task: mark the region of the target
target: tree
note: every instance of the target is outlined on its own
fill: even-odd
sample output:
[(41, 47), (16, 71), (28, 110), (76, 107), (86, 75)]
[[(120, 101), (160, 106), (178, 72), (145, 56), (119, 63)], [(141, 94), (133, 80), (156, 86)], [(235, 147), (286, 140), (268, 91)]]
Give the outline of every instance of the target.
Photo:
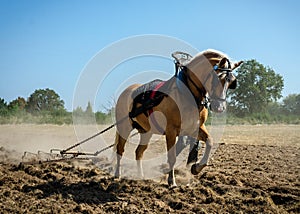
[(91, 101), (89, 101), (85, 111), (84, 113), (85, 119), (88, 123), (90, 123), (94, 122), (95, 118), (95, 115), (93, 111), (92, 106), (90, 102)]
[(64, 109), (64, 101), (60, 99), (60, 97), (54, 90), (47, 88), (45, 89), (40, 89), (36, 90), (32, 93), (28, 99), (26, 107), (26, 110), (30, 112), (31, 113), (44, 112), (42, 111), (51, 112), (56, 111)]
[(99, 124), (105, 124), (107, 118), (107, 114), (106, 114), (102, 112), (96, 112), (95, 114), (96, 122)]
[(8, 114), (8, 106), (4, 99), (2, 98), (0, 98), (0, 116), (7, 116)]
[(282, 106), (286, 113), (291, 114), (300, 114), (300, 94), (291, 94), (289, 95), (283, 99), (283, 102)]
[(25, 108), (26, 104), (26, 100), (22, 97), (18, 97), (18, 98), (10, 102), (8, 106), (9, 109), (17, 108), (19, 110), (23, 110)]
[(84, 115), (84, 112), (80, 106), (79, 106), (74, 110), (73, 111), (73, 115), (77, 117), (80, 117)]
[(90, 102), (91, 101), (89, 101), (85, 111), (86, 115), (90, 116), (94, 114), (93, 111), (92, 106)]
[(233, 90), (229, 92), (230, 100), (229, 105), (231, 110), (232, 108), (236, 114), (240, 116), (243, 116), (247, 114), (260, 113), (265, 111), (269, 103), (273, 102), (280, 98), (284, 83), (283, 82), (283, 78), (280, 74), (276, 74), (274, 70), (261, 64), (255, 60), (250, 60), (243, 63), (241, 67), (237, 71), (237, 75), (238, 85), (237, 89)]

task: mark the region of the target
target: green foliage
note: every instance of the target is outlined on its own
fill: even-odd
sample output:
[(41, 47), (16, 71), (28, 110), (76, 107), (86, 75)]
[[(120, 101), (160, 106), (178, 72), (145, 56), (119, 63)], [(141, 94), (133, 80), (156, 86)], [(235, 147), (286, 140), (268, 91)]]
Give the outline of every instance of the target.
[(74, 110), (73, 109), (73, 114), (76, 118), (77, 116), (80, 117), (84, 115), (84, 112), (80, 106), (78, 107)]
[[(231, 110), (231, 112), (228, 112), (227, 117), (227, 123), (232, 124), (263, 124), (261, 123), (268, 124), (278, 123), (295, 124), (300, 124), (300, 114), (299, 109), (294, 106), (297, 106), (298, 101), (293, 102), (293, 101), (295, 97), (300, 98), (300, 94), (294, 94), (293, 96), (289, 95), (283, 99), (283, 101), (279, 103), (278, 102), (274, 102), (268, 103), (264, 111), (245, 115), (246, 116), (238, 116)], [(296, 108), (292, 108), (291, 109), (291, 105), (295, 107)]]
[(92, 106), (89, 100), (86, 110), (85, 111), (86, 116), (87, 115), (93, 115), (94, 114), (93, 111)]
[(68, 124), (72, 123), (72, 114), (68, 112), (64, 109), (64, 101), (60, 99), (59, 95), (53, 90), (46, 88), (48, 89), (41, 89), (35, 90), (33, 94), (30, 95), (26, 102), (25, 98), (19, 97), (8, 104), (3, 100), (5, 99), (0, 99), (0, 124), (9, 123), (37, 123), (44, 124), (42, 123), (64, 124)]
[(99, 124), (105, 124), (107, 119), (107, 114), (106, 114), (102, 112), (96, 112), (95, 116), (96, 118), (96, 122)]
[(91, 123), (95, 122), (95, 114), (94, 114), (92, 106), (90, 102), (88, 102), (88, 104), (84, 113), (84, 118), (85, 116), (84, 120), (85, 118), (86, 123)]
[(26, 110), (31, 113), (34, 114), (45, 111), (48, 112), (59, 110), (64, 108), (64, 101), (60, 99), (60, 97), (54, 90), (47, 88), (45, 89), (41, 89), (35, 90), (33, 94), (31, 94), (27, 101), (26, 106)]
[(95, 113), (96, 121), (99, 124), (109, 124), (113, 123), (114, 113), (113, 109), (112, 109), (107, 113), (101, 112), (97, 112)]
[(238, 86), (236, 89), (229, 92), (230, 100), (229, 104), (229, 108), (235, 115), (240, 116), (247, 116), (252, 114), (256, 114), (265, 112), (267, 107), (269, 103), (276, 102), (281, 96), (281, 92), (283, 88), (283, 77), (278, 74), (276, 74), (274, 70), (259, 63), (255, 60), (250, 60), (243, 63), (241, 67), (237, 71)]
[(300, 94), (293, 94), (289, 95), (282, 100), (282, 102), (276, 102), (281, 96), (281, 92), (283, 88), (283, 77), (278, 74), (276, 74), (274, 70), (259, 63), (255, 60), (250, 60), (243, 63), (243, 64), (237, 71), (238, 88), (229, 92), (230, 102), (229, 100), (227, 122), (231, 124), (252, 124), (267, 123), (265, 124), (274, 123), (287, 123), (300, 124)]
[(90, 102), (88, 102), (87, 106), (85, 111), (84, 112), (80, 106), (76, 108), (73, 112), (73, 120), (75, 124), (91, 124), (95, 122), (95, 115), (93, 111), (92, 106)]
[(25, 108), (26, 104), (26, 100), (24, 98), (20, 97), (18, 97), (18, 98), (14, 100), (9, 103), (8, 108), (17, 108), (19, 110), (23, 110)]
[(73, 112), (67, 112), (64, 107), (64, 101), (60, 99), (59, 95), (53, 90), (47, 89), (39, 89), (34, 91), (34, 93), (30, 95), (26, 102), (25, 98), (19, 97), (8, 104), (4, 99), (0, 98), (0, 124), (17, 124), (21, 123), (52, 124), (69, 124), (73, 123), (73, 119), (77, 120), (77, 122), (84, 124), (90, 124), (96, 122), (102, 124), (111, 123), (112, 119), (112, 114), (110, 110), (108, 113), (96, 112), (94, 114), (92, 106), (89, 101), (86, 108), (84, 112), (81, 107), (77, 107)]
[(108, 124), (112, 123), (113, 114), (114, 110), (113, 108), (106, 113), (99, 111), (94, 113), (93, 110), (92, 106), (90, 102), (88, 102), (85, 112), (80, 106), (76, 108), (73, 112), (73, 119), (74, 123), (79, 124), (91, 124), (96, 122), (98, 124)]
[(98, 124), (109, 124), (113, 123), (114, 113), (114, 108), (109, 109), (108, 108), (106, 112), (98, 111), (94, 113), (92, 106), (90, 102), (89, 101), (86, 108), (84, 112), (81, 107), (77, 107), (73, 112), (73, 119), (76, 124), (91, 124), (96, 122)]
[(18, 97), (18, 98), (10, 102), (8, 105), (9, 114), (14, 116), (19, 117), (23, 115), (25, 111), (26, 101), (24, 98), (20, 97)]
[(68, 112), (64, 109), (58, 109), (53, 111), (49, 114), (45, 114), (49, 116), (50, 116), (48, 121), (44, 123), (64, 124), (71, 124), (73, 122), (72, 119), (72, 113), (70, 112)]
[(300, 94), (291, 94), (289, 95), (283, 99), (283, 107), (286, 114), (290, 114), (299, 115), (300, 113)]
[(3, 116), (7, 116), (8, 114), (8, 106), (4, 99), (0, 98), (0, 115)]

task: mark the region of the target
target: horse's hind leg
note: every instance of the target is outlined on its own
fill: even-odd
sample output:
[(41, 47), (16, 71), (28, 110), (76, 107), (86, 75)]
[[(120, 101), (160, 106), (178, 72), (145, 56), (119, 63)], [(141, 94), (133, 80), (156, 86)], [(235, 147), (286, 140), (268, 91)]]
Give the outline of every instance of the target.
[(122, 156), (124, 152), (124, 150), (125, 144), (130, 133), (130, 131), (124, 135), (124, 131), (121, 136), (117, 131), (115, 141), (117, 157), (117, 161), (115, 173), (115, 177), (119, 178), (121, 175), (121, 168), (120, 164)]
[(174, 169), (176, 161), (176, 148), (175, 144), (176, 140), (176, 133), (173, 131), (168, 131), (170, 132), (166, 132), (167, 149), (168, 153), (168, 157), (169, 169), (170, 169), (168, 179), (168, 185), (171, 187), (177, 186), (175, 179)]
[(117, 126), (117, 131), (115, 141), (115, 147), (117, 151), (117, 163), (116, 167), (115, 176), (118, 177), (121, 175), (121, 169), (120, 164), (122, 156), (124, 152), (124, 147), (129, 135), (132, 130), (132, 122), (128, 115), (131, 110), (132, 106), (131, 106), (133, 101), (131, 97), (132, 92), (140, 85), (136, 84), (130, 86), (122, 92), (122, 93), (119, 97), (115, 108), (116, 112), (115, 111), (116, 116)]
[(136, 156), (137, 166), (138, 172), (138, 176), (142, 178), (144, 177), (144, 175), (142, 165), (142, 159), (144, 151), (147, 149), (149, 141), (152, 135), (151, 131), (146, 133), (141, 133), (140, 136), (140, 141), (138, 146), (135, 152)]

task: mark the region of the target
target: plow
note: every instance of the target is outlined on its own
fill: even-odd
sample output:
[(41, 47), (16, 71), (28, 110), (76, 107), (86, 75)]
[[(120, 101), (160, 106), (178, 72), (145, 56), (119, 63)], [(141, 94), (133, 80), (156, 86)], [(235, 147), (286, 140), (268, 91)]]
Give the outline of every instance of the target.
[(115, 123), (95, 134), (69, 147), (64, 149), (60, 149), (54, 148), (49, 150), (51, 151), (47, 152), (41, 151), (40, 150), (36, 153), (25, 151), (22, 157), (22, 164), (37, 164), (46, 163), (57, 162), (73, 160), (88, 160), (92, 157), (96, 157), (101, 153), (113, 147), (115, 145), (113, 144), (109, 145), (102, 149), (95, 152), (86, 152), (76, 151), (75, 149), (79, 147), (81, 145), (85, 143), (111, 129), (119, 122), (123, 121), (125, 118), (122, 119), (122, 120)]

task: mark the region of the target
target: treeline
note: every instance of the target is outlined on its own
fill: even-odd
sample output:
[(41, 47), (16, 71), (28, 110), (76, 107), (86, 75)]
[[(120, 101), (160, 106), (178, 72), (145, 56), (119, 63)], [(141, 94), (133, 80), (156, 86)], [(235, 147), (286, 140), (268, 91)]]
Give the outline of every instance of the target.
[[(87, 105), (85, 109), (78, 107), (72, 112), (67, 111), (64, 107), (64, 103), (54, 91), (49, 89), (38, 89), (34, 94), (39, 93), (38, 97), (42, 98), (43, 102), (39, 102), (35, 99), (32, 99), (32, 95), (26, 100), (21, 96), (7, 104), (4, 99), (0, 98), (0, 124), (18, 124), (22, 123), (51, 124), (72, 124), (76, 119), (76, 123), (88, 124), (92, 123), (105, 124), (110, 124), (114, 119), (114, 110), (113, 108), (105, 112), (106, 113), (100, 111), (94, 112), (90, 102)], [(248, 112), (244, 109), (239, 109), (230, 102), (228, 103), (227, 118), (227, 123), (232, 124), (248, 124), (273, 123), (300, 124), (300, 94), (291, 94), (284, 98), (283, 98), (281, 102), (273, 102), (267, 103), (265, 107), (259, 111)], [(48, 92), (55, 93), (56, 99), (44, 99), (40, 92)], [(61, 102), (55, 102), (59, 100)], [(57, 105), (54, 103), (60, 103)]]
[(275, 72), (273, 69), (260, 63), (255, 60), (247, 60), (236, 70), (237, 76), (238, 86), (235, 90), (229, 91), (228, 113), (227, 122), (235, 124), (238, 123), (249, 123), (253, 124), (262, 123), (289, 123), (300, 124), (300, 94), (291, 94), (283, 98), (282, 97), (282, 90), (284, 86), (283, 77)]
[(227, 123), (230, 124), (271, 124), (275, 123), (294, 124), (300, 124), (300, 94), (290, 94), (282, 99), (282, 101), (278, 102), (273, 102), (267, 103), (265, 107), (261, 110), (256, 112), (247, 113), (238, 111), (235, 106), (229, 105), (227, 113)]
[[(236, 71), (236, 75), (238, 83), (238, 87), (234, 90), (229, 90), (228, 93), (227, 123), (232, 124), (247, 124), (270, 123), (287, 123), (300, 124), (300, 94), (291, 94), (283, 98), (281, 94), (284, 84), (283, 77), (275, 72), (272, 68), (263, 65), (255, 60), (247, 60)], [(85, 110), (78, 106), (73, 112), (68, 112), (64, 106), (64, 102), (54, 90), (46, 88), (35, 90), (27, 99), (20, 97), (8, 103), (0, 97), (0, 123), (42, 123), (64, 124), (79, 123), (88, 124), (93, 123), (104, 124), (111, 123), (114, 119), (114, 110), (113, 108), (105, 112), (94, 112), (91, 103), (87, 103)]]
[(44, 89), (37, 89), (26, 99), (22, 97), (19, 97), (12, 101), (8, 103), (2, 98), (0, 98), (0, 124), (14, 124), (25, 123), (48, 124), (72, 124), (75, 117), (77, 122), (84, 124), (95, 122), (101, 124), (111, 123), (113, 116), (113, 109), (106, 113), (98, 111), (94, 113), (90, 101), (87, 105), (86, 109), (83, 110), (81, 107), (77, 107), (73, 112), (68, 112), (64, 106), (64, 102), (56, 92), (51, 89), (48, 88)]

